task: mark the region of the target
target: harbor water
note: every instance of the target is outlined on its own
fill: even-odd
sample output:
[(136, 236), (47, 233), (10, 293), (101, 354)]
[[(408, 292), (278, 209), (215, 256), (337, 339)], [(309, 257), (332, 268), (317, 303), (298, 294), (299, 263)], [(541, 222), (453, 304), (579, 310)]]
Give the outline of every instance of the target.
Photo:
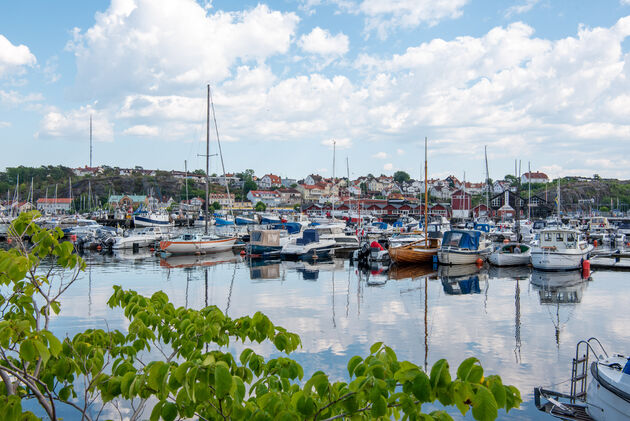
[[(383, 341), (395, 350), (398, 357), (429, 368), (438, 359), (447, 358), (453, 374), (461, 361), (470, 356), (479, 358), (486, 373), (501, 374), (504, 383), (518, 386), (524, 401), (520, 409), (499, 413), (499, 419), (553, 419), (536, 410), (533, 401), (533, 386), (544, 385), (567, 391), (576, 342), (594, 336), (598, 337), (609, 352), (627, 352), (630, 341), (626, 311), (630, 306), (630, 297), (627, 293), (629, 273), (597, 270), (584, 280), (579, 272), (537, 272), (525, 267), (504, 269), (484, 266), (374, 268), (358, 269), (347, 260), (337, 259), (315, 263), (274, 261), (260, 262), (246, 260), (232, 253), (203, 256), (185, 256), (162, 259), (142, 249), (139, 253), (85, 254), (87, 269), (63, 297), (61, 314), (54, 320), (53, 330), (58, 335), (70, 335), (88, 328), (126, 329), (127, 321), (119, 309), (111, 309), (106, 305), (114, 284), (148, 295), (162, 289), (175, 305), (199, 309), (214, 304), (233, 318), (262, 311), (276, 324), (300, 335), (303, 344), (293, 355), (304, 368), (306, 379), (316, 370), (324, 370), (334, 380), (347, 379), (346, 362), (354, 355), (367, 356), (372, 343)], [(270, 345), (246, 345), (267, 356), (278, 355)], [(463, 418), (455, 408), (449, 411), (455, 419), (472, 419), (470, 414)], [(238, 353), (244, 344), (231, 343), (229, 349)]]

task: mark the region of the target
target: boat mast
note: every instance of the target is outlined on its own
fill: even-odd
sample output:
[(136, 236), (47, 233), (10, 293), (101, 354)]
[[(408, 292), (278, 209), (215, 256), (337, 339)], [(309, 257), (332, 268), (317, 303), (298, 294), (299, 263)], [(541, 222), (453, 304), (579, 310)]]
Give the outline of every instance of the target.
[(93, 150), (92, 141), (92, 115), (90, 115), (90, 164), (90, 168), (92, 168), (92, 154)]
[(531, 161), (528, 161), (528, 220), (531, 220), (531, 171)]
[(556, 201), (557, 199), (557, 209), (558, 219), (561, 220), (560, 213), (560, 201), (561, 197), (560, 184), (560, 178), (558, 178), (557, 189), (557, 196)]
[(229, 210), (233, 220), (234, 220), (234, 216), (228, 181), (226, 178), (226, 174), (222, 152), (219, 135), (215, 112), (213, 103), (210, 89), (210, 85), (208, 85), (208, 93), (213, 116), (219, 152), (225, 184), (226, 190), (228, 197)]
[(489, 174), (488, 166), (487, 151), (487, 146), (484, 146), (485, 161), (486, 175), (486, 212), (489, 213), (489, 188), (490, 190), (489, 181), (490, 181)]
[(207, 88), (207, 113), (206, 146), (206, 180), (205, 203), (205, 234), (208, 234), (208, 212), (209, 190), (209, 156), (210, 158), (209, 149), (209, 135), (210, 113), (210, 86), (208, 83)]
[(429, 246), (428, 245), (428, 188), (428, 183), (427, 176), (428, 178), (427, 153), (427, 138), (425, 135), (425, 163), (424, 167), (425, 173), (425, 195), (424, 218), (424, 227), (425, 247)]
[(334, 219), (335, 199), (335, 197), (332, 190), (334, 188), (335, 184), (335, 166), (336, 146), (336, 140), (333, 140), (333, 165), (332, 172), (333, 174), (331, 191), (332, 201), (332, 207), (331, 214), (333, 221)]
[(351, 206), (350, 193), (349, 186), (350, 188), (350, 183), (349, 164), (348, 157), (346, 157), (347, 171), (347, 178), (346, 189), (348, 194), (349, 206), (349, 218), (351, 223), (352, 221), (352, 216), (351, 212), (352, 212)]

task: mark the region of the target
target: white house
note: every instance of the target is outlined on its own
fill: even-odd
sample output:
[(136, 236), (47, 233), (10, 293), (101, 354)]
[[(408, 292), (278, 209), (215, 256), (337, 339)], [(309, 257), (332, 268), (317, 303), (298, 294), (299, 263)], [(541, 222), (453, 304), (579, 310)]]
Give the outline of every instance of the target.
[(258, 182), (258, 186), (262, 189), (268, 189), (272, 187), (278, 187), (282, 186), (282, 181), (281, 177), (278, 176), (273, 174), (267, 174), (261, 178)]
[(253, 190), (247, 193), (247, 198), (254, 206), (259, 202), (263, 202), (267, 206), (277, 206), (281, 204), (282, 198), (281, 194), (276, 191)]
[(536, 171), (538, 172), (530, 172), (524, 173), (521, 177), (521, 183), (546, 183), (550, 182), (548, 176), (544, 173), (540, 172)]
[(44, 198), (40, 198), (37, 202), (37, 210), (43, 213), (51, 214), (55, 214), (69, 212), (72, 199), (68, 198), (50, 198), (48, 199)]

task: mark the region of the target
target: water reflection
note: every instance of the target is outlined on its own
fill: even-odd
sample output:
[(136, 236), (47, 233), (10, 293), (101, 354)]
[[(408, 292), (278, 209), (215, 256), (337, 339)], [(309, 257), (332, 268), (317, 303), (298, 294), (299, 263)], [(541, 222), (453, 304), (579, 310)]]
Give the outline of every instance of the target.
[[(624, 315), (610, 310), (629, 308), (630, 294), (618, 293), (628, 287), (623, 273), (597, 271), (592, 282), (582, 282), (578, 272), (533, 272), (528, 268), (503, 268), (467, 266), (440, 267), (426, 266), (391, 267), (377, 266), (359, 269), (340, 259), (313, 262), (249, 261), (232, 254), (162, 259), (146, 254), (122, 253), (125, 255), (86, 255), (88, 270), (69, 292), (60, 316), (55, 319), (55, 329), (62, 335), (89, 328), (126, 329), (127, 323), (122, 312), (108, 308), (106, 303), (115, 284), (149, 295), (158, 290), (164, 290), (175, 305), (200, 309), (206, 305), (216, 305), (234, 317), (262, 311), (275, 323), (299, 334), (304, 345), (294, 355), (308, 376), (319, 369), (329, 373), (334, 380), (346, 380), (348, 358), (353, 355), (367, 355), (371, 344), (381, 340), (396, 350), (398, 356), (429, 368), (438, 358), (447, 358), (453, 367), (469, 356), (477, 356), (488, 372), (501, 374), (506, 383), (514, 384), (522, 391), (525, 402), (521, 410), (500, 415), (502, 419), (540, 419), (528, 393), (542, 381), (556, 382), (565, 381), (577, 339), (598, 335), (610, 349), (621, 348), (630, 341)], [(230, 350), (236, 352), (248, 345), (263, 355), (273, 355), (273, 348), (265, 344), (240, 344), (230, 343)]]
[(480, 267), (473, 264), (469, 265), (440, 266), (438, 270), (438, 275), (442, 283), (444, 292), (449, 295), (456, 295), (477, 294), (481, 294), (481, 283), (486, 290), (488, 285), (488, 274), (487, 269), (482, 266)]
[(582, 273), (578, 271), (549, 272), (533, 270), (531, 276), (531, 283), (538, 292), (540, 304), (547, 308), (550, 317), (554, 326), (556, 346), (559, 347), (561, 331), (568, 322), (573, 312), (575, 305), (581, 302), (584, 291), (588, 285), (588, 279), (582, 278)]

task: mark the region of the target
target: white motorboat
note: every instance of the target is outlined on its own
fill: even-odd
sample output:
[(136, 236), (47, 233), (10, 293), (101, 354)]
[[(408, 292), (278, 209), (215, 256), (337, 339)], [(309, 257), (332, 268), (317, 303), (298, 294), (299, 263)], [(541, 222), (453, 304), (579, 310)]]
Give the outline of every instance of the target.
[(512, 266), (527, 265), (530, 263), (531, 251), (531, 247), (528, 245), (520, 243), (508, 243), (498, 247), (495, 251), (491, 253), (488, 259), (491, 264), (498, 266)]
[(337, 248), (352, 249), (357, 249), (359, 246), (359, 240), (357, 235), (345, 233), (345, 224), (324, 224), (312, 227), (318, 232), (320, 240), (326, 240), (330, 239), (334, 240)]
[(137, 229), (132, 232), (126, 232), (124, 236), (117, 237), (112, 245), (112, 249), (116, 250), (123, 249), (131, 249), (151, 246), (156, 243), (164, 239), (168, 238), (169, 234), (165, 228), (161, 227), (147, 227), (145, 228)]
[(200, 234), (184, 234), (174, 239), (161, 241), (159, 247), (162, 252), (173, 254), (205, 254), (231, 250), (237, 239), (236, 237), (221, 237), (216, 235)]
[(313, 229), (308, 229), (303, 232), (302, 237), (294, 239), (282, 247), (281, 251), (281, 255), (286, 258), (309, 258), (330, 256), (336, 247), (336, 241), (332, 239), (320, 239), (318, 231)]
[[(578, 342), (573, 363), (570, 393), (562, 393), (538, 387), (534, 390), (536, 407), (540, 410), (561, 419), (568, 420), (623, 421), (630, 421), (630, 356), (619, 354), (609, 355), (596, 337)], [(541, 397), (547, 399), (546, 403), (541, 403)], [(591, 356), (595, 360), (589, 364)]]
[(451, 265), (454, 264), (470, 264), (475, 263), (479, 259), (485, 260), (492, 251), (491, 243), (485, 236), (484, 232), (473, 230), (452, 230), (445, 233), (443, 239), (442, 244), (438, 252), (438, 259), (441, 264)]
[(583, 261), (588, 259), (589, 254), (593, 249), (578, 231), (567, 228), (547, 228), (540, 233), (539, 243), (531, 249), (531, 263), (534, 268), (544, 270), (568, 270), (581, 268)]
[(133, 215), (133, 219), (135, 227), (164, 227), (173, 226), (173, 222), (171, 221), (170, 217), (167, 213), (149, 212), (141, 212)]

